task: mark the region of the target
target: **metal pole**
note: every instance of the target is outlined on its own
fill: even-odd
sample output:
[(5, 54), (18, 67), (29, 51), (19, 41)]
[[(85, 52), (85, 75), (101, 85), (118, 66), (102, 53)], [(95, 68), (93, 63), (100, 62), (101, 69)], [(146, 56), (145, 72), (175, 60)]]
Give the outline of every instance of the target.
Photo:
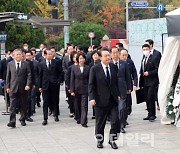
[[(129, 42), (129, 28), (128, 23), (129, 17), (128, 6), (129, 0), (126, 0), (126, 38)], [(129, 49), (129, 46), (128, 47)]]
[[(159, 5), (161, 2), (161, 0), (159, 0)], [(160, 10), (159, 12), (159, 19), (160, 17)]]
[(90, 44), (92, 47), (92, 38), (90, 38)]
[[(64, 20), (69, 20), (69, 15), (68, 4), (68, 0), (63, 0), (64, 10)], [(66, 43), (69, 43), (69, 26), (64, 26), (64, 48), (66, 45)]]

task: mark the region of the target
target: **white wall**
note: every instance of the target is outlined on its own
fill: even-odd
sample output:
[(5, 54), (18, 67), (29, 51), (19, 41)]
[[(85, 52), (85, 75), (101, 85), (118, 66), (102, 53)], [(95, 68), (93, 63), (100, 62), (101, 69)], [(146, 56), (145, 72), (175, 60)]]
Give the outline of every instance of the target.
[(141, 48), (144, 43), (146, 39), (152, 39), (154, 42), (154, 48), (162, 52), (162, 35), (163, 33), (167, 33), (166, 19), (164, 18), (159, 18), (155, 19), (150, 19), (142, 20), (130, 21), (128, 22), (129, 26), (129, 35), (128, 33), (129, 40), (129, 44), (128, 49), (131, 56), (135, 64), (137, 71), (139, 72), (142, 56)]

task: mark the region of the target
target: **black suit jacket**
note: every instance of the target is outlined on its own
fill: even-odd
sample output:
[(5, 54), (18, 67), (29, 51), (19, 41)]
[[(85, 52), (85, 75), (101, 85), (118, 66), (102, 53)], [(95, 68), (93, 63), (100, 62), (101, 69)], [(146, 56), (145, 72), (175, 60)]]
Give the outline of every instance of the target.
[(131, 82), (129, 70), (127, 62), (122, 60), (119, 60), (119, 64), (118, 75), (118, 82), (120, 95), (125, 95), (127, 94), (127, 90), (131, 90)]
[(7, 62), (6, 58), (5, 58), (1, 60), (0, 63), (0, 79), (6, 80), (7, 64)]
[[(155, 51), (154, 53), (153, 51), (153, 55), (151, 54), (148, 59), (144, 69), (144, 73), (143, 70), (143, 63), (142, 65), (144, 57), (144, 55), (141, 63), (140, 76), (139, 87), (150, 86), (157, 86), (159, 83), (158, 74), (158, 70), (161, 57), (161, 53), (160, 55), (159, 53)], [(145, 76), (143, 75), (146, 70), (149, 74), (149, 76)]]
[(35, 75), (33, 62), (27, 59), (25, 60), (29, 63), (31, 72), (31, 82), (32, 86), (35, 85)]
[(0, 61), (0, 79), (6, 80), (7, 68), (7, 64), (13, 60), (13, 59), (10, 55), (7, 59), (5, 58)]
[(71, 74), (70, 87), (70, 91), (75, 93), (76, 94), (88, 94), (88, 90), (89, 74), (89, 66), (85, 65), (84, 64), (83, 73), (81, 73), (79, 65), (73, 65), (71, 69)]
[(38, 86), (39, 82), (39, 62), (36, 60), (32, 60), (33, 64), (33, 67), (34, 71), (33, 69), (34, 73), (34, 77), (35, 81), (34, 79), (35, 83), (35, 86)]
[(111, 73), (110, 86), (108, 83), (107, 78), (105, 74), (101, 63), (98, 63), (92, 67), (90, 71), (89, 84), (88, 93), (89, 91), (89, 100), (93, 100), (93, 98), (96, 102), (96, 106), (100, 107), (104, 107), (108, 106), (110, 98), (111, 100), (111, 96), (112, 98), (117, 104), (118, 106), (118, 98), (119, 94), (118, 83), (118, 79), (117, 75), (118, 71), (117, 67), (113, 64), (112, 63), (108, 64), (110, 65), (110, 75)]
[(138, 85), (138, 82), (137, 71), (135, 67), (134, 62), (130, 59), (128, 58), (126, 61), (128, 65), (130, 75), (131, 83), (131, 91), (133, 91), (133, 85), (136, 86)]
[(39, 88), (42, 88), (43, 91), (47, 90), (49, 86), (50, 83), (54, 84), (58, 84), (63, 83), (64, 79), (64, 76), (62, 68), (62, 64), (58, 61), (54, 59), (52, 59), (51, 62), (50, 69), (47, 68), (46, 60), (45, 60), (41, 62), (40, 61), (39, 74)]

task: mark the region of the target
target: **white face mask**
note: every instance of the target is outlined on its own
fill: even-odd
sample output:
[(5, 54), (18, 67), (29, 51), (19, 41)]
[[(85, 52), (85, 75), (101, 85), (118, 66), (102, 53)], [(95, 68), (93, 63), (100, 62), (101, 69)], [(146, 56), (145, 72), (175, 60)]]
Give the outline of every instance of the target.
[(24, 49), (27, 50), (28, 48), (28, 46), (24, 46)]
[(150, 53), (150, 51), (146, 50), (144, 50), (143, 53), (146, 58)]
[(88, 49), (89, 52), (93, 50), (89, 49)]

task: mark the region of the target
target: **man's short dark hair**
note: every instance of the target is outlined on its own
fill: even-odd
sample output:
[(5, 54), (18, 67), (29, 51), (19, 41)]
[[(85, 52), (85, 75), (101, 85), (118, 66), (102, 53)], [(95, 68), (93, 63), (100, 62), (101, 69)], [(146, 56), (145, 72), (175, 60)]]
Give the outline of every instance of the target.
[(112, 53), (112, 49), (117, 49), (119, 53), (119, 49), (115, 46), (113, 46), (112, 48), (111, 46), (110, 53)]
[(109, 53), (109, 49), (106, 47), (104, 47), (100, 49), (99, 52), (100, 57), (102, 57), (102, 52), (104, 51), (108, 51)]
[(154, 46), (154, 41), (152, 39), (148, 39), (144, 42), (148, 42), (150, 45)]
[(26, 53), (30, 53), (32, 56), (33, 54), (31, 50), (27, 50), (29, 51), (25, 51), (25, 55)]
[(120, 49), (120, 54), (122, 50), (125, 50), (128, 54), (128, 50), (124, 48)]
[(144, 47), (148, 47), (150, 50), (150, 46), (148, 44), (144, 44), (143, 46), (142, 44), (142, 50)]
[(124, 48), (123, 43), (116, 43), (116, 46), (117, 44), (119, 48)]

